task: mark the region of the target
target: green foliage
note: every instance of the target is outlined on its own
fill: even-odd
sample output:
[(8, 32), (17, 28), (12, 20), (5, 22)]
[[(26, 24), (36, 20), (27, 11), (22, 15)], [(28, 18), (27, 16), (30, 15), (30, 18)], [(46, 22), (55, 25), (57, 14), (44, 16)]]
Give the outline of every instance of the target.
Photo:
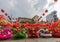
[(17, 33), (17, 29), (16, 28), (12, 28), (12, 29), (15, 35)]
[(17, 33), (13, 35), (13, 39), (17, 39), (16, 40), (20, 39), (24, 39), (28, 37), (27, 32), (26, 34), (26, 29), (24, 28), (23, 27), (20, 33)]
[(17, 34), (13, 35), (13, 39), (17, 39), (16, 40), (20, 39), (24, 39), (28, 37), (28, 35), (27, 34), (19, 33), (15, 33)]
[(0, 29), (6, 28), (4, 26), (0, 26)]

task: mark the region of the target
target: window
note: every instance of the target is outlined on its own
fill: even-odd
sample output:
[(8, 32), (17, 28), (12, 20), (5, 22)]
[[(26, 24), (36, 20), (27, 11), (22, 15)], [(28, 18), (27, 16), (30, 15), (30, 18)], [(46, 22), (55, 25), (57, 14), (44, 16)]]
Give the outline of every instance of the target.
[(57, 15), (52, 16), (55, 17), (57, 17)]
[(54, 22), (56, 22), (58, 19), (59, 18), (54, 18)]

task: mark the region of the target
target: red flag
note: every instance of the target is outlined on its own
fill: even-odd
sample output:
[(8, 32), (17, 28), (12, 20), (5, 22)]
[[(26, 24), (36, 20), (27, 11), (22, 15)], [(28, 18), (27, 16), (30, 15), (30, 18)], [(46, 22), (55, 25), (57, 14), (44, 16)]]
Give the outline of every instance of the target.
[(8, 16), (7, 12), (6, 14), (5, 12), (5, 16)]
[(45, 12), (46, 13), (49, 11), (46, 9)]
[(0, 9), (2, 10), (0, 11), (4, 13), (5, 12), (4, 9)]

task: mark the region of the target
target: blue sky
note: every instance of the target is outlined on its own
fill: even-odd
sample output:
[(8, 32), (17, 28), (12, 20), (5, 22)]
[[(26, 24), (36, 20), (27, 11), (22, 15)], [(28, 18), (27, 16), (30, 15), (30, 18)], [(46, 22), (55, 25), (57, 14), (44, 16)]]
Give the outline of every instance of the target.
[[(51, 7), (50, 8), (49, 4), (54, 2), (51, 0), (0, 0), (0, 9), (4, 9), (9, 15), (12, 15), (12, 17), (20, 17), (18, 16), (22, 17), (26, 17), (31, 18), (35, 15), (36, 15), (36, 14), (40, 16), (44, 11), (46, 9), (50, 10), (48, 11), (51, 12), (51, 10), (57, 10), (59, 12), (57, 14), (60, 19), (60, 7), (59, 3), (60, 5), (60, 0), (57, 1), (59, 2), (53, 4), (55, 5), (51, 5)], [(0, 14), (2, 14), (1, 11)], [(54, 7), (54, 8), (53, 9), (53, 7)]]

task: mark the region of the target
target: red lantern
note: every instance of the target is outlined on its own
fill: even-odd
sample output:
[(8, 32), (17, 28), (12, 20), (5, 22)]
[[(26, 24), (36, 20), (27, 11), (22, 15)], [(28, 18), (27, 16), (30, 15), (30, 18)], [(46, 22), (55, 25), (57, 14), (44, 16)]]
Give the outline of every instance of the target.
[(59, 0), (54, 0), (54, 2), (57, 2)]
[(5, 12), (5, 16), (8, 16), (7, 12), (6, 14)]
[(41, 15), (38, 20), (39, 21), (42, 17)]
[(9, 15), (8, 18), (11, 18)]
[(0, 11), (4, 13), (5, 12), (4, 9), (0, 9), (2, 10)]
[(43, 13), (42, 15), (44, 16), (46, 14)]
[(42, 17), (43, 16), (40, 16), (40, 20)]
[(49, 11), (46, 9), (45, 12), (46, 13)]

